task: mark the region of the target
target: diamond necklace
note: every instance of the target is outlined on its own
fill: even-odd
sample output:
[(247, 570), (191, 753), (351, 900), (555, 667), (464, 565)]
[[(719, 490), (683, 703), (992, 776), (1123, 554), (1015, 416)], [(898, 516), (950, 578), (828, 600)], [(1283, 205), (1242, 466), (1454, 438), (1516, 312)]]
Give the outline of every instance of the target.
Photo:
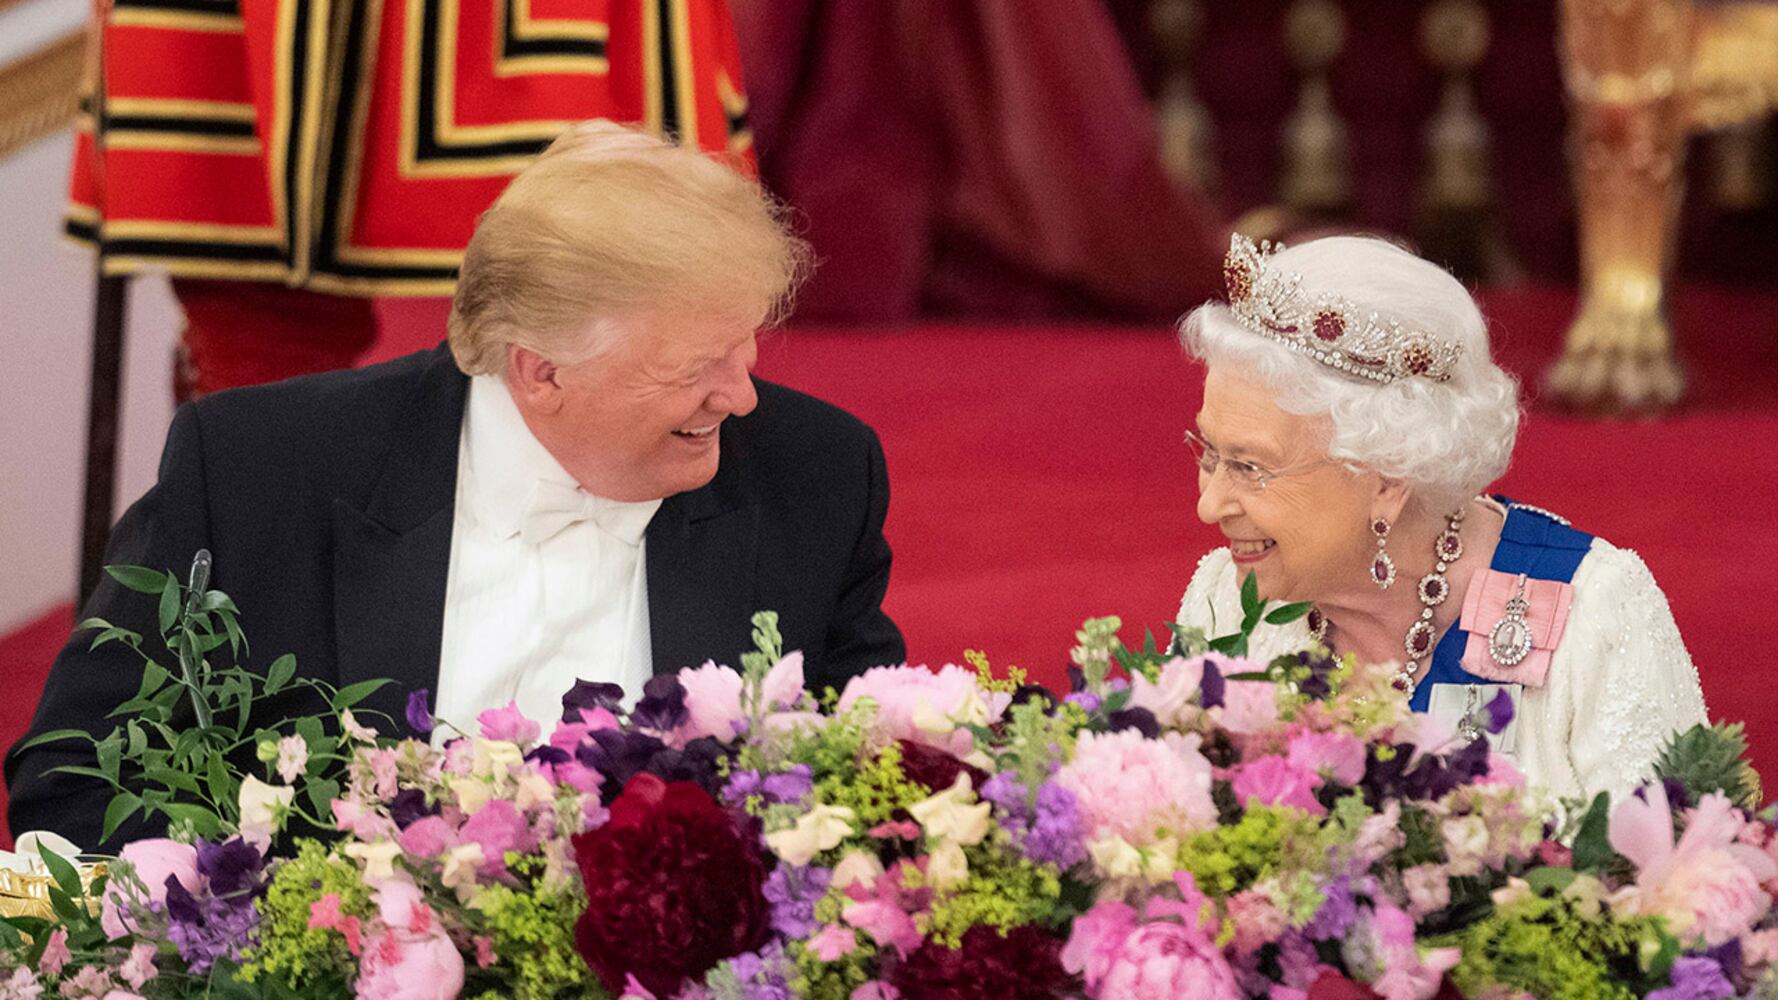
[[(1449, 516), (1447, 525), (1434, 542), (1435, 570), (1419, 579), (1417, 595), (1423, 606), (1419, 616), (1407, 630), (1402, 643), (1406, 658), (1391, 682), (1411, 699), (1416, 689), (1416, 677), (1421, 662), (1432, 650), (1437, 631), (1432, 621), (1436, 608), (1448, 599), (1451, 591), (1446, 573), (1450, 566), (1461, 558), (1463, 550), (1460, 528), (1466, 514), (1466, 505)], [(1312, 608), (1306, 620), (1313, 640), (1324, 643), (1330, 622), (1319, 608)]]

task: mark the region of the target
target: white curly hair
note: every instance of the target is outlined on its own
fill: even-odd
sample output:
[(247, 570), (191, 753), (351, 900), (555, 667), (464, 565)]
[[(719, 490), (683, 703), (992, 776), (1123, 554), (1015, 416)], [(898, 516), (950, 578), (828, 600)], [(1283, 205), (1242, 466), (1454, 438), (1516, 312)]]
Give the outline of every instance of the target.
[(1434, 514), (1446, 514), (1499, 478), (1508, 468), (1521, 417), (1518, 381), (1491, 360), (1486, 320), (1463, 285), (1440, 267), (1378, 238), (1341, 236), (1314, 240), (1280, 251), (1268, 260), (1271, 267), (1300, 275), (1305, 292), (1337, 294), (1363, 309), (1461, 346), (1462, 354), (1446, 383), (1410, 377), (1383, 384), (1339, 372), (1244, 327), (1225, 304), (1211, 301), (1193, 311), (1181, 323), (1180, 338), (1187, 352), (1210, 368), (1237, 368), (1274, 389), (1277, 406), (1292, 414), (1326, 418), (1326, 455), (1409, 484), (1413, 503)]

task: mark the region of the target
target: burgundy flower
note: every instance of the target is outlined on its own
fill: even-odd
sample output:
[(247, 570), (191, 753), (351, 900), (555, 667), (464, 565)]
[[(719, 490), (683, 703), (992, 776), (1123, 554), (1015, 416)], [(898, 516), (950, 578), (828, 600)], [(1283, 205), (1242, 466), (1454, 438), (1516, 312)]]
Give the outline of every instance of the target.
[(903, 739), (899, 741), (904, 775), (911, 781), (934, 791), (942, 791), (951, 787), (959, 774), (969, 773), (973, 788), (980, 789), (988, 776), (984, 771), (942, 750)]
[(612, 993), (620, 992), (630, 974), (657, 996), (671, 995), (687, 977), (699, 978), (724, 959), (759, 948), (768, 940), (770, 909), (762, 890), (766, 875), (756, 832), (744, 828), (704, 790), (692, 782), (667, 782), (646, 772), (633, 777), (610, 806), (610, 820), (598, 829), (575, 836), (573, 843), (589, 902), (576, 927), (576, 948)]
[(1061, 942), (1054, 934), (1033, 925), (1021, 925), (1003, 934), (993, 927), (975, 926), (965, 932), (957, 950), (929, 941), (898, 965), (890, 977), (902, 1000), (1048, 1000), (1067, 995), (1078, 986), (1060, 965)]

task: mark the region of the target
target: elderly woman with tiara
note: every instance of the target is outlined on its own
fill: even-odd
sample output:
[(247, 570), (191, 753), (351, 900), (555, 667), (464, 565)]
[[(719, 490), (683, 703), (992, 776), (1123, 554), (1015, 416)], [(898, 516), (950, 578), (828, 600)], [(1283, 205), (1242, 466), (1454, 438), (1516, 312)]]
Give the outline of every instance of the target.
[(1228, 301), (1200, 306), (1183, 323), (1182, 341), (1207, 372), (1197, 428), (1187, 433), (1199, 469), (1198, 517), (1222, 530), (1229, 544), (1203, 558), (1183, 598), (1179, 621), (1214, 634), (1240, 618), (1240, 585), (1250, 572), (1268, 599), (1313, 602), (1311, 614), (1287, 625), (1260, 625), (1249, 648), (1260, 659), (1303, 647), (1312, 638), (1363, 661), (1400, 663), (1396, 679), (1415, 709), (1461, 729), (1504, 690), (1516, 704), (1515, 719), (1494, 742), (1535, 783), (1565, 797), (1624, 790), (1645, 775), (1670, 733), (1707, 719), (1699, 681), (1664, 597), (1640, 557), (1537, 507), (1481, 492), (1507, 469), (1520, 420), (1517, 383), (1490, 358), (1486, 322), (1462, 285), (1441, 269), (1381, 240), (1335, 236), (1276, 251), (1235, 235), (1223, 270)]

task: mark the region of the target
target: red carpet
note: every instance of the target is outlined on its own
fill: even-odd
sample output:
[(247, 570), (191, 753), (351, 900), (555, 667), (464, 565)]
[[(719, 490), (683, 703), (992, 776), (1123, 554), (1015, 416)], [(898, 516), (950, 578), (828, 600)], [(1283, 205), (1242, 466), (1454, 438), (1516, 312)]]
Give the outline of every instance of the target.
[[(1074, 628), (1085, 616), (1120, 613), (1134, 634), (1169, 617), (1198, 557), (1220, 537), (1194, 518), (1195, 482), (1180, 435), (1197, 407), (1197, 380), (1165, 330), (1073, 327), (1045, 329), (930, 325), (865, 331), (778, 333), (763, 349), (759, 373), (842, 404), (878, 428), (888, 454), (893, 493), (888, 532), (897, 554), (888, 608), (906, 632), (915, 661), (959, 660), (965, 648), (982, 648), (996, 663), (1025, 665), (1046, 682), (1059, 678)], [(1772, 497), (1778, 480), (1778, 409), (1778, 295), (1695, 290), (1678, 298), (1677, 321), (1692, 362), (1693, 403), (1658, 423), (1596, 423), (1532, 411), (1503, 491), (1570, 516), (1579, 526), (1640, 551), (1669, 595), (1715, 715), (1747, 721), (1761, 771), (1778, 775), (1778, 686), (1765, 679), (1768, 623), (1778, 602), (1778, 507)], [(1492, 294), (1486, 303), (1506, 365), (1523, 375), (1543, 369), (1573, 308), (1570, 293), (1534, 290)], [(0, 641), (0, 657), (20, 691), (34, 689), (68, 622), (65, 609)], [(402, 305), (379, 353), (386, 356), (435, 342), (443, 313), (429, 305)], [(26, 720), (30, 698), (0, 706), (0, 739), (9, 742)]]

